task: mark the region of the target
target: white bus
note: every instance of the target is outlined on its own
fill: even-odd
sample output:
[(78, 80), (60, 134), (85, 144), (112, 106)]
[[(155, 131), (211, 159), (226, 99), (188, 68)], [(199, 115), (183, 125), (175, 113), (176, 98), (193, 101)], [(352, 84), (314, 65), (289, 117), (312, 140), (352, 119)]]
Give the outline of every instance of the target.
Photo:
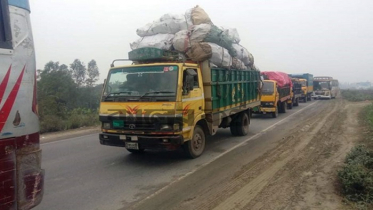
[(30, 20), (30, 9), (28, 0), (0, 0), (0, 210), (17, 209), (30, 209), (42, 202), (43, 190), (44, 172), (41, 168), (41, 154), (39, 138), (39, 121), (37, 109), (35, 52)]
[(336, 98), (339, 93), (339, 84), (338, 80), (334, 79), (332, 78), (334, 77), (326, 76), (317, 76), (319, 77), (314, 77), (314, 83), (313, 81), (314, 91), (312, 97), (312, 98), (317, 99), (331, 99)]

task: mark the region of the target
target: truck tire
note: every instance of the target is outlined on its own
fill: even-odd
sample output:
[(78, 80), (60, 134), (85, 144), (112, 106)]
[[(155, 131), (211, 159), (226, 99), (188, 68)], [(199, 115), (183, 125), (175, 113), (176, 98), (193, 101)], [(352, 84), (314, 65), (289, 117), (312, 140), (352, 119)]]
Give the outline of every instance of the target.
[(304, 97), (303, 102), (306, 103), (307, 103), (307, 97), (308, 96)]
[(275, 112), (272, 112), (272, 118), (277, 118), (278, 116), (278, 107), (276, 107), (275, 110)]
[(286, 103), (288, 102), (285, 101), (280, 103), (279, 113), (286, 113), (287, 104)]
[(292, 109), (293, 107), (293, 102), (292, 101), (289, 105), (289, 103), (287, 104), (288, 106), (287, 105), (288, 109)]
[(237, 119), (236, 127), (236, 131), (238, 136), (246, 136), (249, 132), (250, 119), (247, 113), (245, 112), (241, 112), (243, 113), (240, 113)]
[(312, 97), (310, 96), (308, 96), (307, 99), (308, 101), (312, 101)]
[(198, 157), (201, 156), (205, 148), (206, 141), (205, 136), (205, 134), (203, 130), (200, 126), (197, 125), (194, 130), (193, 135), (191, 140), (184, 143), (183, 147), (185, 155), (189, 158), (193, 159)]
[(299, 98), (296, 98), (294, 105), (295, 106), (299, 106)]

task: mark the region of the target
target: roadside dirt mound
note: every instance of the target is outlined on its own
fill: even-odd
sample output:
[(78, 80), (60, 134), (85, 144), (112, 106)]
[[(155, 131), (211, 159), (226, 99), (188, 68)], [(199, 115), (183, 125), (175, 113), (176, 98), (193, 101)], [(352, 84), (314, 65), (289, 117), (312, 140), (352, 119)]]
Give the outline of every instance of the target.
[(254, 161), (244, 166), (228, 181), (209, 190), (207, 194), (199, 196), (192, 202), (198, 204), (195, 209), (214, 209), (218, 210), (239, 209), (346, 209), (339, 194), (337, 183), (337, 171), (343, 162), (345, 156), (359, 138), (359, 128), (357, 116), (358, 112), (365, 103), (350, 103), (339, 99), (327, 102), (331, 105), (320, 114), (310, 118), (292, 130), (289, 135), (281, 140), (280, 146), (273, 149)]

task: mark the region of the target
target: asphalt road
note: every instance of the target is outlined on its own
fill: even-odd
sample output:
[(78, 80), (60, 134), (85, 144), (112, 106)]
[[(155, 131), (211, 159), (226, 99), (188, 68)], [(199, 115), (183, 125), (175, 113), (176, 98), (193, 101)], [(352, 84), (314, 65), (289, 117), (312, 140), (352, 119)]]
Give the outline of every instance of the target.
[(240, 168), (239, 162), (227, 162), (228, 156), (238, 156), (246, 162), (254, 159), (276, 145), (276, 138), (289, 130), (301, 121), (312, 115), (318, 114), (327, 105), (327, 101), (313, 101), (307, 103), (303, 103), (284, 114), (280, 114), (278, 118), (274, 119), (267, 116), (255, 115), (251, 122), (249, 135), (244, 137), (231, 137), (229, 129), (221, 129), (215, 136), (208, 138), (205, 153), (199, 158), (193, 160), (185, 159), (181, 151), (169, 152), (149, 152), (139, 155), (131, 154), (123, 148), (105, 146), (99, 145), (98, 133), (42, 144), (43, 156), (42, 167), (46, 170), (45, 189), (43, 201), (35, 210), (58, 210), (77, 209), (82, 210), (105, 209), (127, 209), (134, 205), (140, 209), (163, 208), (160, 203), (168, 204), (167, 202), (156, 200), (157, 195), (168, 191), (180, 195), (184, 194), (173, 187), (177, 184), (192, 185), (190, 178), (196, 174), (207, 174), (210, 167), (221, 168), (222, 172), (227, 164)]

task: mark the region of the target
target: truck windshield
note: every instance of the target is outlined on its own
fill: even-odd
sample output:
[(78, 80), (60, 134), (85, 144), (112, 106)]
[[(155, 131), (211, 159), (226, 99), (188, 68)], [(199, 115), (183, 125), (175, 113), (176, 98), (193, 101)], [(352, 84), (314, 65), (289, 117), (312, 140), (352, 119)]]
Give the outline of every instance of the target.
[(263, 83), (262, 94), (265, 95), (272, 95), (274, 92), (274, 83), (272, 82), (264, 81)]
[(152, 97), (176, 97), (177, 86), (178, 82), (178, 66), (144, 66), (140, 67), (131, 67), (115, 69), (110, 70), (104, 91), (104, 97), (123, 97), (136, 99), (140, 99)]
[(315, 80), (314, 85), (315, 90), (329, 90), (331, 89), (331, 85), (330, 83), (332, 82), (328, 81), (316, 81)]

